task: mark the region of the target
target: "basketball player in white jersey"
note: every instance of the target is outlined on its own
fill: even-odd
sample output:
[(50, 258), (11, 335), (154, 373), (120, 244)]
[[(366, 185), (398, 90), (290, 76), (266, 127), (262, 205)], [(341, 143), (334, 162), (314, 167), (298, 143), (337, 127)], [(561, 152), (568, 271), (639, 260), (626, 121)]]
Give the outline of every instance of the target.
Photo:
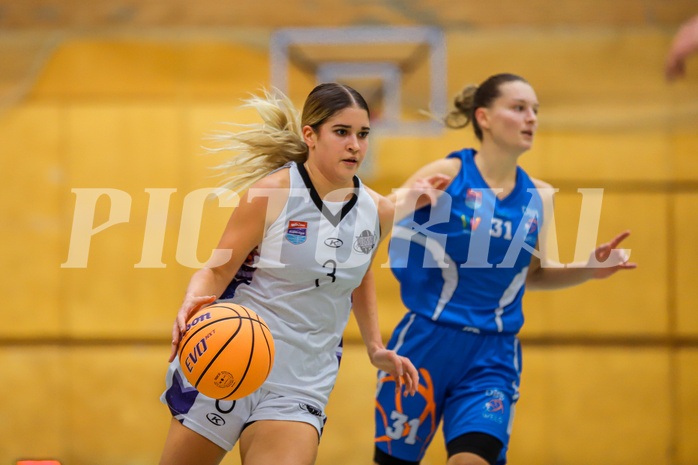
[[(294, 464), (314, 464), (325, 418), (324, 409), (335, 382), (341, 354), (341, 338), (352, 308), (373, 366), (394, 376), (413, 395), (418, 384), (418, 373), (409, 360), (384, 347), (378, 325), (371, 260), (381, 238), (391, 229), (394, 204), (363, 185), (356, 175), (366, 153), (369, 130), (369, 108), (360, 94), (346, 85), (321, 84), (308, 95), (300, 121), (288, 99), (267, 94), (265, 99), (255, 98), (250, 101), (265, 123), (231, 136), (231, 148), (241, 153), (230, 162), (229, 171), (236, 174), (227, 187), (238, 193), (247, 189), (224, 231), (217, 249), (224, 252), (193, 275), (175, 322), (166, 390), (160, 399), (168, 405), (173, 416), (160, 463), (164, 465), (186, 464), (209, 465), (218, 464), (239, 439), (242, 465)], [(236, 401), (218, 401), (198, 393), (184, 377), (175, 352), (188, 315), (222, 296), (256, 311), (270, 327), (277, 351), (272, 373), (257, 392)]]

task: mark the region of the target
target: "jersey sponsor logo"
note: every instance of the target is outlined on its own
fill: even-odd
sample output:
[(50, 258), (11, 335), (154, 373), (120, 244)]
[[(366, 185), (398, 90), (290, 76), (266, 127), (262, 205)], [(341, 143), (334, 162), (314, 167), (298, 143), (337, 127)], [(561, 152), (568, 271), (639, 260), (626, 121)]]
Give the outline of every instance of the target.
[(207, 420), (216, 426), (221, 426), (225, 425), (225, 420), (219, 415), (215, 413), (208, 413), (206, 416)]
[(481, 217), (468, 217), (465, 215), (461, 215), (462, 225), (463, 223), (463, 229), (467, 232), (471, 231), (475, 231), (479, 225), (481, 221)]
[(343, 245), (343, 241), (341, 239), (337, 238), (326, 238), (324, 242), (325, 245), (332, 248), (339, 248)]
[(289, 221), (289, 224), (286, 235), (286, 239), (293, 244), (301, 244), (305, 242), (307, 237), (307, 222), (293, 221)]
[(369, 254), (374, 248), (376, 244), (376, 236), (369, 230), (363, 230), (359, 236), (356, 236), (356, 241), (354, 242), (353, 249), (357, 252), (365, 254)]
[(468, 189), (466, 193), (466, 197), (465, 202), (466, 206), (474, 210), (480, 207), (482, 203), (482, 191), (472, 189)]

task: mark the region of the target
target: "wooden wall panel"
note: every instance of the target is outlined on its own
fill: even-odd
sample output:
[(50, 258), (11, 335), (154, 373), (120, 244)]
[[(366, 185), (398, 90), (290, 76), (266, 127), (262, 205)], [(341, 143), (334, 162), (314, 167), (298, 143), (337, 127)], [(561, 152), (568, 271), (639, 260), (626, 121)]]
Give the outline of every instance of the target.
[(142, 97), (146, 96), (169, 97), (176, 95), (180, 87), (184, 65), (175, 46), (162, 42), (152, 42), (133, 40), (116, 41), (104, 40), (87, 40), (68, 40), (61, 44), (53, 58), (47, 65), (37, 84), (33, 93), (33, 97), (80, 98), (107, 95), (114, 97)]
[(181, 180), (181, 122), (179, 118), (180, 109), (175, 103), (125, 103), (71, 105), (68, 111), (68, 145), (69, 180), (71, 186), (88, 187), (100, 187), (109, 186), (122, 189), (139, 189), (143, 187), (170, 187)]
[(130, 337), (160, 335), (168, 338), (173, 314), (179, 306), (183, 292), (182, 271), (173, 260), (179, 226), (172, 214), (166, 223), (164, 240), (156, 241), (163, 250), (162, 263), (166, 268), (133, 269), (142, 259), (150, 196), (145, 189), (176, 188), (181, 181), (181, 144), (177, 136), (181, 131), (176, 105), (133, 105), (94, 106), (89, 105), (71, 108), (69, 112), (68, 183), (72, 188), (117, 189), (124, 198), (112, 203), (104, 195), (97, 203), (94, 226), (107, 222), (110, 209), (122, 208), (129, 211), (128, 222), (117, 224), (95, 234), (90, 240), (87, 267), (62, 270), (65, 281), (66, 298), (71, 304), (67, 306), (71, 335), (83, 337)]
[(3, 413), (0, 419), (0, 435), (4, 438), (0, 450), (0, 462), (13, 464), (19, 459), (46, 458), (67, 458), (70, 437), (67, 427), (67, 407), (71, 394), (66, 385), (68, 366), (65, 353), (52, 347), (18, 347), (4, 347), (0, 353), (0, 363), (4, 367), (2, 384), (0, 388), (0, 407)]
[(698, 257), (698, 242), (696, 238), (698, 231), (698, 194), (680, 194), (675, 196), (675, 207), (674, 228), (676, 240), (673, 244), (674, 251), (676, 286), (676, 332), (681, 335), (698, 335), (698, 313), (696, 309), (698, 305), (698, 290), (696, 286), (696, 276)]
[[(605, 104), (639, 102), (662, 102), (673, 94), (664, 81), (661, 69), (670, 37), (658, 29), (640, 28), (622, 32), (607, 30), (588, 31), (581, 32), (568, 29), (548, 30), (521, 30), (461, 31), (448, 34), (449, 55), (448, 89), (455, 93), (469, 83), (480, 83), (489, 75), (504, 72), (519, 74), (528, 80), (536, 91), (541, 104), (541, 119), (548, 108), (569, 104), (583, 105), (593, 102), (601, 102)], [(540, 66), (546, 62), (551, 66)], [(690, 95), (696, 95), (689, 89)]]
[(64, 413), (69, 422), (70, 437), (66, 442), (69, 447), (70, 459), (64, 462), (79, 465), (90, 465), (97, 461), (106, 465), (139, 464), (156, 463), (160, 456), (171, 418), (168, 408), (158, 400), (165, 388), (165, 377), (169, 347), (163, 346), (152, 347), (132, 345), (121, 347), (94, 347), (89, 349), (75, 348), (68, 352), (69, 371), (65, 381), (71, 393)]
[(693, 130), (677, 131), (671, 135), (670, 149), (671, 150), (670, 161), (673, 166), (673, 179), (680, 180), (690, 180), (694, 181), (698, 179), (698, 134), (696, 134), (695, 128), (698, 123), (698, 110), (694, 119)]
[(3, 245), (0, 251), (7, 278), (0, 280), (0, 290), (5, 297), (5, 307), (11, 316), (11, 324), (1, 325), (0, 335), (13, 337), (58, 335), (64, 329), (60, 311), (62, 295), (60, 269), (60, 247), (65, 237), (66, 222), (63, 213), (64, 203), (66, 199), (65, 166), (60, 150), (62, 142), (61, 111), (56, 106), (42, 104), (16, 108), (0, 116), (0, 158), (2, 162), (3, 181), (0, 185), (0, 239)]
[(544, 27), (577, 26), (596, 27), (600, 26), (621, 27), (651, 24), (674, 26), (695, 12), (695, 5), (689, 0), (675, 0), (671, 2), (626, 0), (611, 3), (599, 1), (583, 3), (567, 0), (555, 3), (553, 9), (546, 0), (531, 1), (525, 8), (513, 0), (490, 2), (480, 0), (464, 3), (452, 3), (442, 0), (422, 0), (410, 3), (377, 3), (357, 4), (341, 0), (329, 0), (319, 3), (308, 0), (296, 0), (281, 4), (268, 0), (247, 3), (231, 8), (229, 4), (207, 0), (195, 5), (182, 0), (171, 1), (165, 4), (155, 1), (133, 1), (126, 3), (115, 1), (104, 1), (93, 5), (74, 0), (67, 2), (50, 1), (18, 3), (10, 0), (1, 0), (0, 4), (5, 12), (0, 20), (0, 26), (9, 29), (39, 28), (44, 29), (65, 29), (74, 28), (97, 29), (115, 27), (147, 27), (154, 28), (191, 27), (210, 28), (215, 27), (236, 28), (255, 26), (259, 28), (373, 25), (399, 25), (428, 24), (446, 28), (497, 27)]
[[(221, 98), (237, 100), (249, 97), (249, 93), (258, 91), (262, 86), (268, 86), (270, 72), (268, 53), (266, 48), (247, 45), (242, 41), (221, 40), (204, 42), (200, 40), (193, 40), (183, 47), (186, 71), (183, 76), (183, 88), (186, 96), (213, 100), (220, 102)], [(248, 37), (257, 37), (251, 32)]]
[(191, 40), (165, 40), (152, 37), (143, 39), (109, 38), (65, 41), (56, 50), (31, 93), (31, 98), (52, 98), (75, 99), (96, 98), (108, 100), (122, 98), (153, 99), (186, 99), (190, 98), (217, 99), (239, 99), (267, 84), (269, 78), (268, 55), (266, 51), (222, 40), (202, 41), (195, 38)]
[(677, 355), (678, 367), (678, 383), (676, 395), (674, 402), (674, 413), (677, 417), (678, 430), (676, 440), (678, 465), (689, 465), (698, 463), (698, 444), (695, 440), (695, 434), (698, 429), (698, 401), (696, 395), (696, 386), (698, 382), (698, 348), (680, 350)]
[(0, 460), (4, 463), (14, 463), (18, 459), (56, 459), (65, 464), (90, 465), (97, 462), (116, 465), (157, 463), (164, 443), (171, 417), (168, 408), (158, 400), (165, 387), (165, 375), (169, 350), (167, 346), (150, 347), (138, 344), (124, 347), (64, 346), (44, 346), (4, 348), (0, 353), (0, 362), (9, 370), (3, 377), (1, 404), (3, 415), (0, 421), (0, 433), (6, 438), (0, 451)]
[(633, 180), (646, 181), (657, 181), (671, 179), (672, 173), (669, 147), (666, 134), (658, 131), (640, 133), (634, 132), (571, 132), (540, 133), (536, 142), (543, 153), (543, 161), (540, 172), (535, 174), (542, 179), (560, 179), (589, 180), (586, 184), (578, 187), (598, 187), (604, 182), (613, 182)]
[(671, 420), (669, 400), (669, 358), (667, 349), (608, 348), (573, 347), (569, 348), (528, 348), (524, 343), (521, 393), (513, 428), (510, 458), (511, 463), (584, 465), (592, 463), (602, 463), (623, 465), (629, 463), (668, 464), (667, 452)]

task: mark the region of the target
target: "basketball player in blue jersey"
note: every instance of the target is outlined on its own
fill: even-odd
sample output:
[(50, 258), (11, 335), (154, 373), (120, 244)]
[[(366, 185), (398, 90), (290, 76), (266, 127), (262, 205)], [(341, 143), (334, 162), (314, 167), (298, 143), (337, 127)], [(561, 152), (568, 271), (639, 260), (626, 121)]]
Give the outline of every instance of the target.
[[(448, 127), (461, 128), (471, 123), (481, 146), (479, 150), (463, 149), (418, 170), (404, 185), (424, 189), (400, 189), (395, 193), (398, 219), (415, 204), (417, 208), (394, 226), (389, 249), (391, 269), (401, 285), (401, 298), (409, 311), (394, 332), (387, 347), (410, 359), (420, 372), (418, 395), (406, 397), (396, 392), (393, 376), (379, 370), (376, 406), (375, 464), (383, 465), (418, 465), (442, 419), (449, 465), (504, 465), (520, 378), (521, 353), (517, 335), (523, 323), (521, 301), (525, 289), (555, 289), (607, 277), (620, 270), (635, 268), (623, 251), (614, 248), (630, 233), (626, 232), (594, 250), (588, 263), (573, 267), (544, 267), (539, 252), (552, 206), (551, 186), (532, 178), (518, 166), (518, 158), (531, 147), (537, 128), (538, 99), (532, 87), (522, 77), (499, 73), (477, 86), (467, 86), (455, 100), (455, 109), (444, 119)], [(431, 186), (446, 190), (431, 198), (431, 204), (424, 195)]]
[[(369, 128), (368, 105), (357, 91), (345, 85), (321, 84), (309, 94), (300, 119), (287, 98), (268, 95), (250, 101), (265, 123), (230, 136), (230, 147), (241, 154), (230, 162), (229, 171), (236, 174), (227, 187), (236, 192), (248, 189), (233, 212), (210, 264), (193, 274), (173, 327), (173, 339), (166, 388), (161, 399), (170, 409), (173, 418), (160, 461), (162, 465), (215, 465), (239, 441), (243, 465), (266, 465), (270, 464), (309, 465), (314, 463), (325, 419), (324, 410), (336, 379), (343, 331), (353, 310), (372, 364), (400, 380), (409, 392), (415, 393), (419, 374), (409, 360), (384, 347), (378, 325), (374, 284), (369, 265), (383, 233), (391, 228), (394, 212), (393, 203), (364, 186), (356, 175), (367, 151)], [(179, 339), (189, 315), (226, 292), (231, 301), (251, 308), (265, 320), (274, 338), (277, 354), (269, 377), (256, 392), (235, 401), (219, 401), (198, 393), (184, 376), (176, 356)]]

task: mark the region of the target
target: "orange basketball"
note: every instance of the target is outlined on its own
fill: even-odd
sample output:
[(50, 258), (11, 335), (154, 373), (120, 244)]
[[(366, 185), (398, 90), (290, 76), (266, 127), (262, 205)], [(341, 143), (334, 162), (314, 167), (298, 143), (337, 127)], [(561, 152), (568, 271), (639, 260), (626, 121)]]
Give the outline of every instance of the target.
[(227, 302), (219, 302), (199, 310), (189, 320), (179, 348), (179, 359), (183, 373), (189, 382), (201, 393), (209, 397), (221, 400), (237, 400), (257, 390), (267, 378), (273, 365), (275, 349), (273, 339), (266, 323), (253, 311), (243, 306)]

